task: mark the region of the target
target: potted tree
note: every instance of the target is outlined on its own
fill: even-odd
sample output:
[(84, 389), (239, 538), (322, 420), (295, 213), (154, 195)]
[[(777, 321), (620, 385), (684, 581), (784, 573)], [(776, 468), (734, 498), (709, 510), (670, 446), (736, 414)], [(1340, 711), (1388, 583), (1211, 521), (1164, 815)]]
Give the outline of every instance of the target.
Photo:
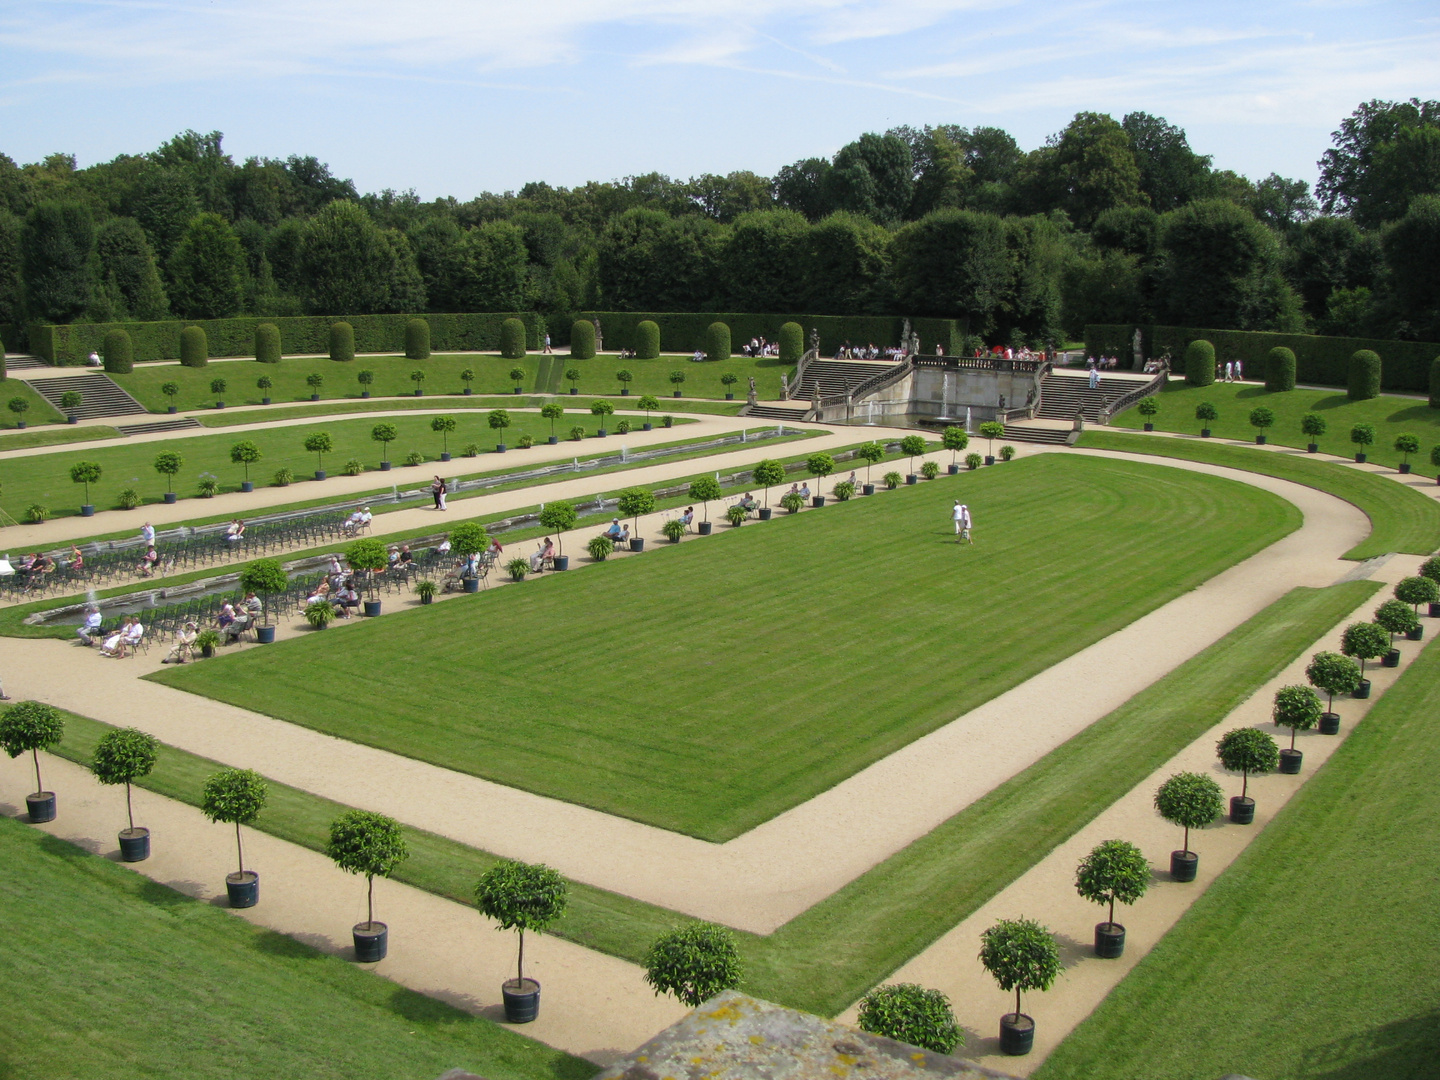
[(258, 872), (245, 870), (241, 826), (252, 824), (265, 805), (268, 797), (268, 787), (260, 775), (249, 769), (227, 768), (207, 779), (202, 790), (201, 810), (213, 823), (222, 822), (235, 825), (238, 871), (227, 874), (226, 885), (229, 903), (232, 908), (250, 908), (258, 904), (259, 886)]
[(557, 554), (553, 564), (556, 571), (568, 570), (568, 556), (563, 555), (563, 533), (574, 528), (578, 517), (577, 511), (571, 503), (562, 499), (544, 504), (538, 516), (539, 524), (556, 534)]
[(423, 384), (426, 378), (426, 372), (421, 369), (416, 369), (411, 372), (409, 377), (414, 384), (414, 396), (418, 397), (423, 395)]
[(1275, 414), (1269, 407), (1259, 406), (1251, 411), (1249, 418), (1250, 424), (1258, 430), (1255, 439), (1256, 445), (1265, 445), (1267, 440), (1266, 432), (1275, 422)]
[(1365, 677), (1365, 663), (1383, 656), (1389, 647), (1389, 636), (1385, 630), (1373, 623), (1362, 623), (1348, 625), (1342, 636), (1342, 654), (1359, 660), (1360, 678), (1358, 685), (1352, 692), (1353, 697), (1362, 699), (1370, 697), (1371, 681)]
[(812, 498), (812, 507), (824, 507), (825, 497), (819, 494), (820, 482), (834, 471), (835, 463), (834, 459), (829, 453), (819, 452), (806, 458), (806, 466), (809, 472), (816, 476), (817, 480), (816, 491)]
[(982, 933), (979, 959), (1004, 991), (1015, 990), (1016, 1006), (1014, 1013), (1002, 1015), (1000, 1023), (1001, 1052), (1013, 1056), (1022, 1056), (1029, 1053), (1033, 1047), (1035, 1025), (1033, 1017), (1021, 1012), (1021, 991), (1044, 991), (1050, 987), (1062, 969), (1057, 946), (1049, 930), (1035, 920), (1002, 920)]
[(1117, 901), (1130, 906), (1146, 893), (1151, 875), (1148, 861), (1137, 846), (1122, 840), (1108, 840), (1095, 847), (1079, 864), (1076, 874), (1076, 888), (1079, 895), (1089, 902), (1109, 905), (1107, 921), (1096, 924), (1094, 932), (1094, 951), (1099, 958), (1119, 958), (1123, 953), (1126, 927), (1114, 921), (1114, 906)]
[(596, 416), (599, 427), (597, 431), (597, 437), (606, 437), (608, 433), (605, 428), (605, 418), (614, 412), (613, 404), (603, 399), (597, 399), (591, 402), (590, 409), (591, 413)]
[(369, 370), (363, 369), (357, 372), (357, 382), (362, 386), (361, 395), (362, 399), (368, 399), (371, 393), (370, 388), (374, 380), (374, 372)]
[(83, 404), (83, 393), (72, 390), (61, 394), (61, 408), (67, 412), (67, 422), (72, 425), (79, 423), (78, 411)]
[(260, 626), (256, 627), (257, 642), (263, 644), (273, 643), (275, 638), (275, 627), (270, 624), (267, 596), (284, 592), (288, 586), (288, 576), (278, 559), (258, 559), (248, 564), (240, 573), (240, 582), (243, 589), (256, 593), (261, 599), (262, 620)]
[(1359, 686), (1361, 675), (1359, 667), (1349, 657), (1333, 652), (1321, 652), (1314, 655), (1306, 670), (1307, 679), (1314, 687), (1327, 693), (1328, 699), (1327, 710), (1322, 715), (1319, 722), (1319, 733), (1325, 735), (1339, 734), (1340, 716), (1332, 710), (1334, 694), (1350, 694)]
[(388, 877), (409, 854), (398, 822), (381, 814), (362, 810), (351, 810), (342, 814), (331, 823), (326, 854), (345, 872), (365, 875), (367, 882), (367, 921), (352, 926), (352, 936), (357, 962), (372, 963), (385, 959), (388, 949), (388, 926), (374, 919), (373, 884), (375, 876)]
[(431, 419), (430, 425), (432, 432), (442, 434), (442, 453), (439, 460), (443, 462), (451, 461), (451, 456), (448, 450), (448, 435), (456, 430), (457, 422), (454, 416), (436, 416)]
[(15, 416), (17, 429), (23, 429), (27, 426), (23, 418), (25, 413), (30, 407), (30, 403), (26, 398), (17, 396), (9, 400), (7, 407)]
[(569, 393), (573, 396), (578, 394), (578, 381), (581, 376), (581, 371), (577, 368), (570, 368), (565, 371), (564, 376), (571, 384)]
[(1433, 618), (1436, 614), (1435, 606), (1440, 600), (1440, 587), (1435, 580), (1423, 574), (1405, 578), (1394, 586), (1394, 596), (1405, 603), (1412, 605), (1417, 615), (1419, 604), (1424, 603), (1430, 605), (1429, 612)]
[(1154, 432), (1153, 418), (1158, 414), (1158, 403), (1152, 395), (1142, 399), (1136, 406), (1137, 411), (1144, 419), (1143, 428), (1144, 432)]
[(752, 478), (755, 483), (762, 485), (764, 492), (764, 504), (759, 511), (759, 520), (766, 521), (771, 519), (771, 510), (768, 504), (768, 493), (769, 487), (782, 483), (785, 475), (784, 465), (779, 461), (774, 459), (764, 459), (756, 464), (752, 471)]
[(1355, 462), (1364, 464), (1367, 460), (1366, 449), (1376, 441), (1376, 430), (1373, 424), (1367, 423), (1358, 423), (1352, 426), (1349, 440), (1359, 448), (1355, 454)]
[(323, 454), (333, 451), (334, 445), (330, 432), (322, 430), (309, 434), (303, 444), (305, 451), (317, 453), (317, 468), (315, 474), (315, 480), (320, 481), (326, 480), (326, 474), (323, 467)]
[(463, 396), (470, 396), (472, 393), (472, 384), (476, 376), (475, 371), (471, 368), (466, 368), (460, 372), (459, 377), (464, 385), (462, 392)]
[(672, 396), (679, 399), (682, 395), (681, 387), (686, 379), (686, 372), (679, 370), (675, 370), (669, 374), (668, 379), (674, 388)]
[[(1437, 585), (1437, 589), (1434, 600), (1429, 603), (1428, 614), (1431, 618), (1440, 617), (1440, 556), (1433, 556), (1420, 566), (1419, 576), (1423, 577)], [(1418, 613), (1418, 600), (1417, 602), (1417, 615)]]
[(1203, 828), (1221, 816), (1223, 809), (1222, 793), (1217, 783), (1208, 776), (1190, 772), (1182, 772), (1170, 777), (1157, 791), (1154, 801), (1156, 809), (1165, 820), (1184, 829), (1183, 849), (1171, 852), (1170, 871), (1173, 881), (1188, 882), (1195, 880), (1198, 867), (1198, 854), (1188, 851), (1188, 835), (1191, 828)]
[(164, 503), (173, 504), (177, 501), (177, 497), (173, 490), (173, 478), (183, 469), (184, 459), (179, 453), (172, 451), (163, 451), (156, 456), (154, 463), (154, 469), (161, 475), (166, 477), (167, 489), (164, 495)]
[(217, 399), (215, 409), (224, 409), (225, 405), (223, 398), (227, 387), (227, 381), (221, 378), (211, 379), (210, 386), (211, 394)]
[(385, 422), (376, 425), (372, 428), (371, 435), (372, 440), (382, 443), (382, 460), (380, 464), (380, 471), (390, 471), (391, 463), (388, 459), (388, 445), (398, 437), (398, 428), (392, 423)]
[(130, 862), (144, 861), (150, 854), (150, 836), (148, 828), (134, 826), (131, 782), (152, 772), (158, 753), (159, 743), (153, 736), (133, 728), (111, 730), (100, 739), (95, 748), (91, 768), (97, 780), (104, 785), (125, 784), (128, 826), (118, 834), (122, 861)]
[(1400, 599), (1391, 599), (1384, 602), (1374, 611), (1373, 621), (1390, 635), (1390, 647), (1382, 659), (1382, 664), (1387, 667), (1398, 667), (1400, 660), (1400, 652), (1394, 645), (1394, 635), (1400, 633), (1408, 634), (1421, 628), (1418, 613)]
[(39, 750), (49, 750), (61, 741), (64, 730), (64, 721), (59, 711), (50, 705), (36, 701), (21, 701), (0, 714), (0, 747), (13, 759), (25, 752), (31, 752), (36, 781), (36, 791), (26, 796), (27, 813), (31, 823), (42, 823), (54, 820), (56, 816), (56, 796), (54, 792), (44, 790), (38, 759)]
[(857, 1022), (861, 1030), (936, 1053), (947, 1055), (964, 1042), (964, 1035), (954, 1016), (948, 997), (940, 990), (924, 988), (916, 984), (902, 983), (875, 987), (861, 1000)]
[(1295, 738), (1298, 731), (1311, 729), (1318, 723), (1323, 710), (1317, 694), (1311, 686), (1293, 685), (1284, 687), (1276, 692), (1272, 710), (1272, 720), (1278, 726), (1289, 727), (1292, 731), (1290, 748), (1279, 751), (1279, 773), (1292, 775), (1299, 773), (1304, 753), (1295, 748)]
[(516, 930), (518, 934), (517, 977), (502, 983), (502, 995), (507, 1023), (531, 1023), (538, 1015), (541, 986), (538, 981), (524, 977), (524, 939), (527, 930), (541, 933), (564, 914), (568, 897), (568, 883), (557, 871), (543, 864), (531, 864), (510, 860), (502, 860), (480, 877), (474, 891), (476, 904), (482, 914), (497, 923), (499, 930)]
[(1195, 417), (1202, 425), (1200, 432), (1200, 438), (1209, 438), (1211, 434), (1210, 424), (1218, 419), (1218, 411), (1212, 402), (1201, 402), (1196, 406)]
[(643, 514), (648, 514), (654, 510), (656, 501), (652, 492), (642, 488), (631, 488), (621, 492), (618, 498), (618, 508), (623, 516), (632, 516), (634, 527), (630, 541), (630, 550), (636, 552), (643, 551), (644, 541), (638, 534), (638, 517)]
[(949, 426), (944, 431), (942, 438), (942, 447), (952, 451), (952, 460), (948, 468), (949, 475), (956, 475), (961, 471), (958, 462), (958, 453), (968, 447), (969, 436), (963, 428), (956, 426)]
[[(485, 529), (479, 522), (467, 521), (456, 525), (449, 534), (452, 554), (458, 558), (466, 559), (484, 552), (488, 545), (489, 539)], [(478, 592), (480, 583), (477, 577), (465, 577), (462, 582), (466, 592), (473, 593)]]
[(871, 467), (883, 459), (885, 455), (884, 445), (877, 441), (870, 441), (860, 445), (856, 451), (856, 457), (866, 462), (866, 479), (862, 489), (863, 494), (867, 496), (874, 494), (875, 488), (870, 478)]
[(727, 372), (720, 377), (720, 381), (724, 386), (726, 391), (725, 396), (725, 400), (734, 400), (733, 386), (739, 381), (739, 376), (732, 372)]
[(995, 438), (1000, 438), (1004, 436), (1004, 426), (1002, 422), (992, 420), (982, 423), (979, 428), (979, 434), (987, 439), (989, 452), (984, 459), (984, 464), (988, 466), (993, 465), (995, 460), (993, 443)]
[(387, 552), (383, 542), (374, 538), (360, 538), (351, 543), (345, 551), (345, 560), (352, 570), (366, 572), (366, 585), (369, 598), (364, 601), (364, 614), (368, 617), (378, 617), (381, 613), (381, 602), (376, 595), (376, 574), (387, 566)]
[(1319, 449), (1317, 439), (1325, 434), (1328, 426), (1326, 419), (1318, 413), (1308, 412), (1302, 416), (1301, 425), (1301, 431), (1310, 440), (1307, 445), (1307, 452), (1312, 454), (1317, 453)]
[(243, 440), (230, 447), (230, 458), (233, 464), (241, 464), (243, 468), (242, 492), (250, 492), (254, 490), (253, 484), (248, 477), (248, 466), (261, 460), (262, 453), (257, 445), (249, 440)]
[(498, 440), (496, 447), (496, 453), (505, 453), (507, 449), (504, 432), (513, 422), (508, 410), (502, 408), (493, 410), (488, 414), (487, 421), (490, 428), (497, 433)]
[(900, 449), (909, 458), (910, 470), (906, 477), (906, 485), (914, 485), (919, 480), (915, 469), (914, 458), (926, 452), (926, 440), (920, 435), (908, 435), (901, 440)]
[(70, 467), (70, 475), (72, 482), (84, 485), (85, 492), (84, 501), (81, 507), (81, 516), (86, 517), (93, 516), (95, 511), (94, 505), (90, 503), (89, 488), (90, 483), (98, 483), (102, 475), (102, 467), (98, 462), (80, 461)]
[(1261, 776), (1274, 771), (1279, 765), (1279, 751), (1274, 739), (1257, 728), (1235, 728), (1223, 735), (1217, 746), (1217, 754), (1223, 766), (1229, 771), (1242, 771), (1242, 794), (1231, 797), (1229, 815), (1232, 823), (1246, 825), (1254, 823), (1255, 801), (1248, 797), (1248, 776), (1251, 771)]
[(656, 995), (671, 994), (687, 1007), (694, 1008), (719, 993), (737, 986), (744, 975), (734, 935), (728, 928), (706, 922), (692, 922), (664, 933), (651, 945), (644, 958), (645, 981), (654, 988)]
[(627, 369), (621, 369), (615, 373), (615, 377), (620, 386), (619, 392), (620, 396), (629, 396), (629, 383), (633, 381), (634, 376), (632, 372)]
[(717, 478), (706, 476), (695, 479), (689, 486), (688, 493), (689, 498), (702, 502), (703, 521), (697, 525), (699, 535), (710, 535), (712, 528), (711, 524), (708, 520), (708, 502), (722, 497), (722, 490)]
[(1396, 436), (1393, 445), (1395, 451), (1402, 454), (1402, 460), (1398, 467), (1399, 473), (1408, 475), (1411, 471), (1411, 466), (1408, 460), (1409, 454), (1418, 453), (1420, 449), (1420, 443), (1417, 436), (1407, 433), (1403, 433)]
[(660, 404), (657, 398), (652, 395), (641, 395), (636, 406), (645, 412), (646, 418), (642, 427), (642, 431), (648, 431), (652, 430), (652, 425), (650, 417), (652, 412), (658, 410)]
[(168, 413), (173, 414), (177, 412), (177, 406), (174, 402), (180, 391), (180, 387), (178, 383), (171, 381), (167, 381), (161, 385), (160, 390), (169, 400), (167, 408)]
[(548, 443), (555, 446), (558, 442), (558, 438), (555, 432), (555, 422), (564, 415), (564, 407), (557, 402), (552, 401), (543, 405), (540, 410), (541, 417), (547, 419), (550, 423), (550, 433)]
[[(1432, 447), (1430, 454), (1430, 462), (1432, 466), (1440, 468), (1440, 445)], [(1440, 475), (1437, 475), (1437, 484), (1440, 484)]]
[(523, 385), (526, 373), (524, 369), (519, 367), (511, 368), (508, 374), (513, 386), (513, 394), (518, 395), (522, 393)]

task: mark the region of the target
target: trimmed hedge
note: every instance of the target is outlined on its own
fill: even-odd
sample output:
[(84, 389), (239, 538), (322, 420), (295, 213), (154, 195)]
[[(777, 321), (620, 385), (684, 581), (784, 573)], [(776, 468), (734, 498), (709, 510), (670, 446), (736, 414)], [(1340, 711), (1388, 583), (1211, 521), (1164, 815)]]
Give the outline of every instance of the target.
[(1194, 340), (1189, 343), (1184, 353), (1184, 368), (1187, 383), (1193, 386), (1208, 386), (1214, 383), (1216, 370), (1215, 349), (1210, 342), (1203, 340)]
[(256, 360), (263, 363), (278, 364), (282, 358), (282, 343), (279, 329), (272, 323), (266, 322), (258, 324), (255, 328), (254, 339), (254, 352)]
[(504, 320), (501, 326), (500, 351), (502, 356), (507, 359), (522, 359), (526, 354), (526, 325), (521, 319), (512, 317)]
[[(99, 351), (106, 331), (123, 328), (131, 335), (136, 362), (179, 359), (182, 328), (195, 324), (205, 330), (211, 354), (217, 357), (253, 356), (254, 330), (261, 322), (276, 324), (289, 350), (295, 354), (327, 354), (330, 328), (335, 316), (302, 316), (283, 318), (240, 317), (190, 322), (181, 321), (94, 323), (30, 326), (31, 350), (51, 364), (81, 365), (91, 351)], [(501, 325), (506, 318), (517, 317), (524, 321), (528, 340), (538, 349), (545, 333), (545, 320), (537, 313), (493, 313), (431, 314), (424, 316), (431, 329), (433, 347), (445, 351), (494, 351), (500, 348)], [(405, 329), (413, 314), (345, 315), (343, 319), (353, 325), (358, 353), (403, 353), (405, 343)]]
[(405, 328), (405, 355), (407, 359), (416, 360), (427, 359), (432, 355), (430, 329), (428, 322), (421, 318), (412, 318), (407, 321)]
[(804, 353), (805, 349), (803, 327), (797, 322), (785, 322), (780, 328), (778, 336), (779, 356), (782, 364), (793, 365), (798, 364)]
[(1294, 352), (1290, 349), (1282, 346), (1273, 348), (1266, 355), (1265, 382), (1266, 390), (1280, 392), (1293, 391), (1296, 384), (1296, 360)]
[[(831, 356), (848, 340), (854, 344), (873, 343), (882, 347), (899, 345), (904, 319), (899, 316), (831, 316), (721, 312), (693, 313), (583, 311), (579, 317), (600, 320), (607, 349), (638, 348), (638, 325), (646, 321), (655, 322), (659, 327), (668, 352), (689, 352), (706, 347), (706, 331), (712, 322), (720, 321), (729, 326), (733, 340), (747, 341), (754, 336), (778, 341), (783, 324), (790, 321), (802, 326), (802, 350), (807, 347), (810, 329), (819, 330), (821, 356)], [(964, 351), (963, 323), (957, 320), (922, 318), (911, 319), (912, 330), (920, 335), (925, 352), (933, 354), (934, 342), (941, 341), (948, 355), (961, 355)]]
[(644, 320), (636, 325), (634, 350), (637, 359), (655, 359), (660, 356), (661, 340), (661, 333), (659, 325), (652, 320)]
[(731, 341), (730, 328), (723, 322), (717, 321), (712, 323), (707, 327), (704, 353), (708, 361), (721, 361), (728, 360), (731, 355)]
[(591, 322), (584, 320), (576, 320), (571, 327), (570, 342), (570, 354), (572, 358), (583, 359), (591, 359), (595, 357), (596, 353), (595, 326)]
[[(1382, 387), (1387, 390), (1427, 393), (1432, 362), (1440, 352), (1440, 343), (1241, 331), (1142, 324), (1142, 348), (1145, 359), (1159, 358), (1166, 351), (1178, 359), (1190, 341), (1201, 338), (1211, 342), (1222, 360), (1241, 360), (1248, 371), (1263, 371), (1266, 353), (1273, 347), (1290, 347), (1297, 359), (1297, 382), (1304, 384), (1342, 387), (1348, 385), (1349, 361), (1355, 351), (1367, 348), (1382, 356)], [(1136, 324), (1096, 324), (1085, 327), (1086, 352), (1093, 354), (1123, 349), (1127, 356)]]
[(1347, 396), (1352, 400), (1368, 400), (1379, 396), (1381, 388), (1381, 373), (1382, 364), (1380, 355), (1373, 350), (1364, 349), (1355, 351), (1350, 359), (1347, 384)]
[(183, 327), (180, 336), (180, 361), (183, 366), (203, 369), (208, 363), (208, 340), (204, 329), (196, 324)]
[(329, 331), (329, 356), (332, 361), (353, 361), (355, 356), (355, 337), (353, 328), (348, 322), (341, 321), (331, 324)]
[(1429, 404), (1431, 408), (1440, 409), (1440, 355), (1431, 361), (1429, 384)]
[(104, 371), (111, 373), (128, 374), (133, 371), (133, 347), (129, 334), (122, 329), (115, 329), (106, 333), (103, 344)]

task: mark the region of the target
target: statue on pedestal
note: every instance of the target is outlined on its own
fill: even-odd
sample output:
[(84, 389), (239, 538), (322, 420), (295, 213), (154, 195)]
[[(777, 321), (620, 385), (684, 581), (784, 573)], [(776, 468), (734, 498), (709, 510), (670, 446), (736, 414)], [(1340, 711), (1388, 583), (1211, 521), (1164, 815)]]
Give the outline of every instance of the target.
[(1142, 370), (1144, 366), (1142, 342), (1142, 332), (1138, 326), (1134, 332), (1132, 340), (1133, 360), (1133, 370), (1138, 371)]
[(600, 321), (597, 317), (592, 320), (595, 330), (595, 345), (597, 353), (602, 352), (604, 348), (603, 343), (603, 335)]

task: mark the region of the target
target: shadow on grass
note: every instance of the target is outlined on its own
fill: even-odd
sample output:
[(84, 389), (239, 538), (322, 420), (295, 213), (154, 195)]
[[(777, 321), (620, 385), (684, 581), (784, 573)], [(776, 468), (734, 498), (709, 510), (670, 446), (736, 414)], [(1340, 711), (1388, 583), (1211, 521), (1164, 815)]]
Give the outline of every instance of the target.
[(1419, 1080), (1436, 1076), (1436, 1064), (1440, 1059), (1440, 1011), (1428, 1015), (1407, 1017), (1365, 1032), (1318, 1046), (1304, 1055), (1297, 1076), (1328, 1080)]
[(1437, 410), (1430, 408), (1426, 405), (1417, 405), (1396, 411), (1385, 418), (1387, 422), (1400, 423), (1404, 422), (1435, 423), (1437, 419)]
[(321, 935), (315, 934), (300, 934), (293, 937), (273, 930), (264, 930), (255, 936), (253, 947), (256, 951), (281, 959), (312, 961), (325, 959), (327, 955), (337, 955), (339, 951), (333, 942)]
[(1310, 407), (1310, 411), (1320, 411), (1334, 409), (1349, 404), (1350, 400), (1347, 394), (1334, 394), (1316, 400)]

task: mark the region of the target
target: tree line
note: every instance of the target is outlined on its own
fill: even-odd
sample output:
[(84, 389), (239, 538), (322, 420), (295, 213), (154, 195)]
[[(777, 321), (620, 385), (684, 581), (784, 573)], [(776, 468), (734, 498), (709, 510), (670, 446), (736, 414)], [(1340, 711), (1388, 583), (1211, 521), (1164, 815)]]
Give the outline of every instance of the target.
[(1321, 162), (1318, 188), (1273, 174), (1255, 183), (1193, 151), (1183, 130), (1154, 115), (1081, 113), (1042, 146), (1026, 152), (1001, 128), (940, 125), (864, 134), (831, 157), (800, 160), (769, 178), (745, 171), (677, 180), (655, 173), (564, 189), (533, 181), (516, 192), (422, 201), (411, 191), (362, 194), (313, 157), (231, 159), (218, 133), (183, 132), (154, 151), (80, 169), (68, 154), (21, 166), (0, 153), (0, 323), (408, 312), (538, 310), (564, 328), (577, 310), (723, 310), (958, 317), (991, 342), (1043, 345), (1078, 336), (1086, 322), (1141, 322), (1440, 340), (1440, 101), (1366, 102), (1343, 120)]

